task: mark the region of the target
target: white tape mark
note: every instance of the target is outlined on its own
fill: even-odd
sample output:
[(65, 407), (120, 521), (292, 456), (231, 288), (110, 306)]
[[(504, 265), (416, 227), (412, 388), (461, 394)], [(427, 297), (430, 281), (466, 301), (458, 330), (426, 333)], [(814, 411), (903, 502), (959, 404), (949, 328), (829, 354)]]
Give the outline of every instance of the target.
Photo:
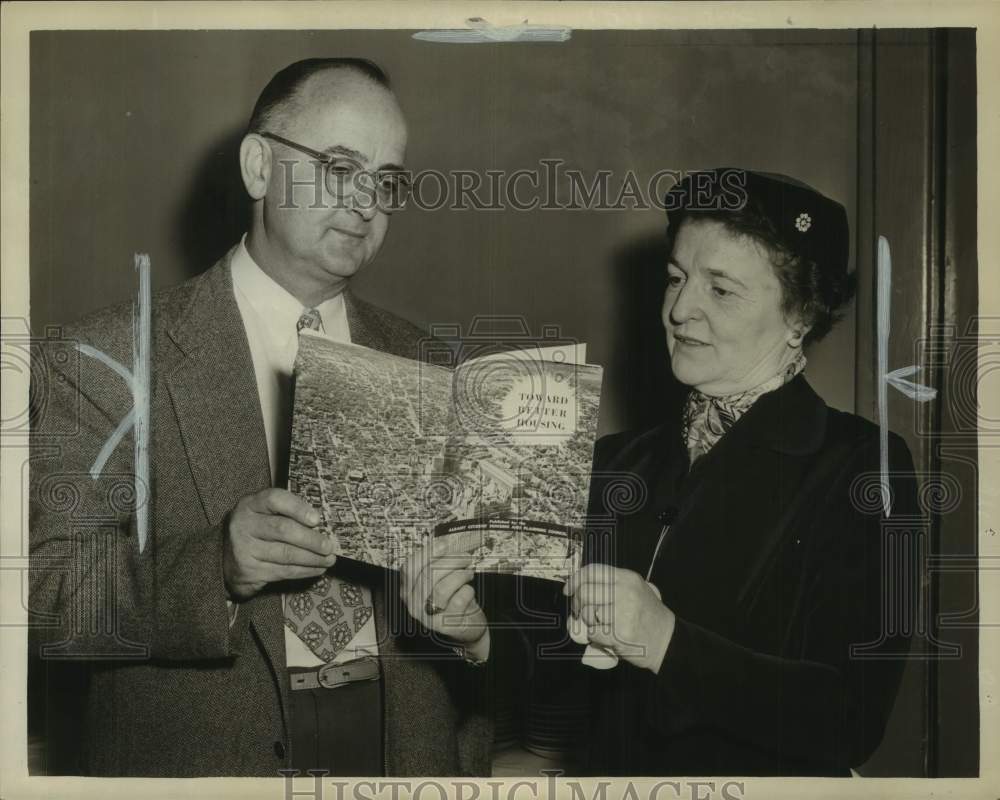
[(891, 254), (888, 239), (879, 235), (877, 254), (877, 290), (876, 299), (877, 321), (877, 373), (879, 377), (877, 389), (878, 417), (880, 441), (880, 486), (885, 514), (888, 518), (891, 511), (891, 500), (888, 483), (888, 458), (887, 393), (888, 385), (885, 378), (887, 371), (890, 302), (891, 298)]
[(480, 17), (473, 17), (466, 20), (469, 29), (450, 29), (419, 31), (413, 34), (414, 39), (431, 42), (455, 44), (528, 42), (564, 42), (571, 38), (572, 29), (564, 26), (548, 26), (528, 24), (526, 19), (521, 25), (495, 26)]
[(130, 392), (133, 391), (132, 382), (132, 375), (126, 367), (116, 360), (103, 352), (86, 344), (77, 343), (77, 349), (83, 354), (100, 361), (120, 375), (129, 387)]
[(911, 366), (894, 370), (886, 376), (887, 382), (902, 393), (919, 402), (925, 402), (935, 399), (938, 390), (905, 379), (906, 376), (916, 374), (922, 368), (915, 366)]
[(134, 266), (139, 278), (138, 307), (133, 316), (133, 409), (135, 413), (134, 454), (136, 519), (139, 552), (142, 553), (147, 539), (148, 526), (149, 498), (147, 494), (149, 483), (150, 388), (151, 369), (150, 364), (151, 325), (150, 291), (150, 255), (137, 253), (134, 257)]
[(134, 428), (134, 477), (137, 533), (139, 552), (143, 552), (147, 538), (148, 526), (148, 498), (146, 494), (149, 483), (148, 443), (150, 420), (150, 353), (151, 331), (150, 300), (150, 257), (146, 254), (134, 254), (134, 266), (139, 275), (139, 286), (137, 302), (133, 306), (133, 368), (131, 372), (118, 361), (97, 349), (85, 344), (78, 344), (77, 349), (83, 354), (108, 366), (124, 380), (133, 397), (133, 407), (122, 419), (105, 442), (90, 469), (91, 479), (98, 480), (111, 454), (130, 429)]
[(89, 474), (93, 480), (97, 480), (101, 474), (108, 458), (133, 425), (135, 418), (135, 409), (133, 408), (121, 420), (112, 434), (105, 442), (90, 469)]
[(905, 376), (914, 375), (921, 369), (917, 366), (908, 366), (888, 372), (888, 348), (890, 329), (891, 289), (891, 275), (892, 269), (890, 244), (885, 236), (879, 236), (877, 251), (877, 283), (876, 300), (877, 322), (877, 373), (879, 377), (877, 389), (878, 418), (880, 441), (880, 486), (886, 518), (891, 515), (891, 497), (888, 480), (888, 385), (892, 386), (916, 402), (928, 402), (936, 397), (937, 389), (907, 380)]

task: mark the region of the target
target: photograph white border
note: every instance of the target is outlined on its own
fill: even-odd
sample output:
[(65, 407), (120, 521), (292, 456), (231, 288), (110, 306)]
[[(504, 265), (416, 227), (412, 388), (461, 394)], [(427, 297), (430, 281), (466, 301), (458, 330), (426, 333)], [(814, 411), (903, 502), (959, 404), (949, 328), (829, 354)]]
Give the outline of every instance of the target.
[[(1000, 140), (1000, 108), (996, 78), (1000, 71), (1000, 2), (886, 0), (827, 2), (624, 2), (620, 3), (374, 2), (174, 2), (154, 3), (40, 2), (6, 3), (0, 8), (2, 96), (0, 112), (0, 158), (2, 162), (0, 261), (2, 268), (2, 316), (25, 319), (29, 310), (28, 235), (29, 199), (29, 32), (44, 29), (464, 29), (469, 17), (481, 17), (496, 26), (530, 24), (581, 29), (725, 29), (894, 28), (973, 27), (977, 29), (979, 314), (1000, 317), (1000, 227), (995, 222), (1000, 192), (997, 145)], [(0, 734), (0, 797), (120, 797), (169, 798), (226, 797), (282, 799), (287, 796), (283, 779), (118, 779), (27, 776), (26, 737), (26, 626), (22, 600), (21, 559), (6, 554), (21, 554), (21, 524), (27, 503), (21, 492), (21, 451), (9, 448), (0, 454), (2, 533), (0, 541), (0, 665), (3, 718)], [(1000, 785), (1000, 694), (998, 666), (1000, 628), (980, 629), (980, 777), (976, 779), (744, 779), (743, 798), (834, 798), (995, 797)], [(981, 446), (979, 500), (980, 556), (1000, 558), (1000, 536), (986, 536), (987, 529), (999, 529), (1000, 448)], [(980, 572), (980, 617), (1000, 619), (1000, 571)], [(27, 376), (3, 373), (3, 411), (27, 407)], [(511, 780), (499, 793), (482, 779), (480, 797), (501, 800), (545, 796), (547, 782), (540, 780), (537, 794)], [(979, 400), (981, 409), (1000, 409), (1000, 377), (980, 375)], [(645, 800), (657, 779), (634, 779), (636, 796)], [(295, 792), (311, 792), (312, 777), (295, 781)], [(577, 782), (590, 798), (598, 781), (581, 779)], [(570, 796), (569, 788), (561, 778), (559, 796)], [(609, 800), (623, 796), (620, 791), (608, 790)], [(462, 781), (467, 799), (472, 781)], [(716, 790), (726, 781), (713, 775)], [(430, 786), (423, 796), (438, 797)], [(660, 798), (677, 796), (661, 789)]]

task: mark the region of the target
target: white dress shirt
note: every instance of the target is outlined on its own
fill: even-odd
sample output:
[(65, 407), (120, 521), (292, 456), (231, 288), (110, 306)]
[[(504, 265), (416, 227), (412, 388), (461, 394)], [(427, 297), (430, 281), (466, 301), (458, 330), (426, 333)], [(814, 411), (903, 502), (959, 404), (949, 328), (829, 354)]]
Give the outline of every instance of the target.
[[(235, 297), (245, 327), (253, 362), (268, 450), (273, 485), (287, 486), (287, 468), (292, 412), (292, 376), (298, 341), (296, 325), (305, 307), (261, 269), (246, 250), (244, 235), (233, 256), (231, 266)], [(338, 341), (351, 342), (344, 298), (340, 293), (315, 307), (323, 321), (320, 333)], [(336, 658), (334, 663), (350, 660), (364, 654), (377, 655), (377, 641), (373, 614), (350, 643)], [(287, 664), (291, 667), (314, 667), (323, 663), (287, 626), (284, 630)], [(362, 587), (366, 602), (371, 605), (371, 596), (367, 587)]]

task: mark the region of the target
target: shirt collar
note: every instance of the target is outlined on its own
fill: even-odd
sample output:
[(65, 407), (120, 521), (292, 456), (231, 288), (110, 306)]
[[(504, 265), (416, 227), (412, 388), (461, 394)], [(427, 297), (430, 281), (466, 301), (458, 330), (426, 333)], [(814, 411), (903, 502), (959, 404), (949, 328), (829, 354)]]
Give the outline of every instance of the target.
[[(263, 270), (255, 261), (246, 247), (244, 234), (233, 255), (231, 265), (233, 284), (235, 291), (242, 294), (256, 315), (274, 335), (276, 339), (283, 339), (296, 333), (296, 324), (305, 308), (297, 299)], [(330, 333), (336, 328), (335, 319), (344, 317), (345, 311), (343, 292), (315, 306), (323, 322), (325, 332)]]

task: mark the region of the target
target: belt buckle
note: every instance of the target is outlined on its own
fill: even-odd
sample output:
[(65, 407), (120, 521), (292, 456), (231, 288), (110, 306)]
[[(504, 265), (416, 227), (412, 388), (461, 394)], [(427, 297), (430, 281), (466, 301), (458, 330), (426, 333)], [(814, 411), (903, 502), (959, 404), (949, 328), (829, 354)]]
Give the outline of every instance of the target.
[(379, 664), (377, 658), (370, 656), (363, 656), (353, 660), (337, 664), (326, 664), (318, 670), (317, 679), (320, 686), (329, 689), (334, 689), (354, 682), (374, 680), (379, 679)]

